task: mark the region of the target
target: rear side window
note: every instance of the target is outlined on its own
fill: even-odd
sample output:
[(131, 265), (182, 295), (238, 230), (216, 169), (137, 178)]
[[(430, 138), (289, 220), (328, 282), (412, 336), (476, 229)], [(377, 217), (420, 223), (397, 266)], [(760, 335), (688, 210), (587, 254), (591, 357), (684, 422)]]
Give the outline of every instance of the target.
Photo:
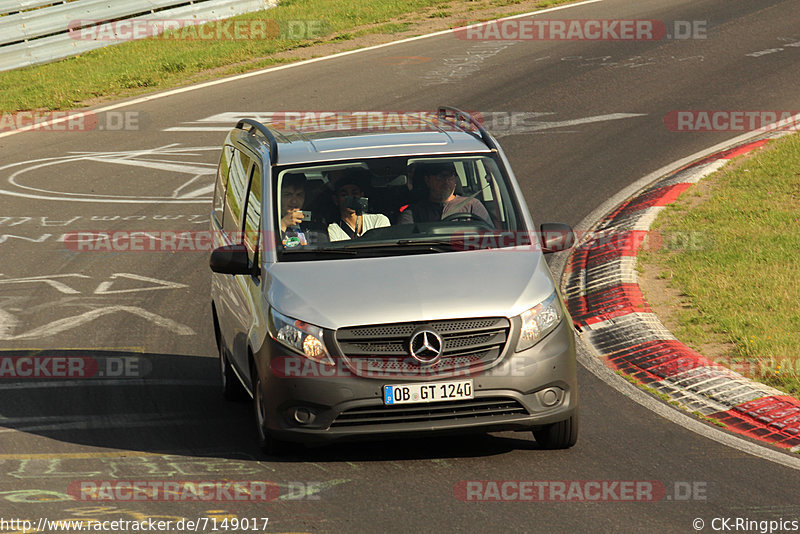
[(234, 149), (231, 161), (226, 196), (223, 223), (223, 230), (231, 236), (234, 243), (242, 242), (240, 236), (242, 229), (242, 219), (244, 208), (245, 197), (247, 189), (250, 170), (252, 163), (249, 157), (238, 149)]
[(220, 227), (223, 225), (224, 217), (224, 212), (225, 198), (231, 160), (234, 151), (233, 147), (227, 145), (223, 147), (218, 168), (215, 187), (213, 207), (213, 215)]
[(262, 195), (261, 172), (258, 165), (253, 164), (250, 176), (250, 185), (248, 189), (247, 206), (246, 206), (244, 230), (244, 242), (248, 252), (251, 262), (255, 262), (255, 254), (258, 249), (259, 241), (258, 237), (261, 229), (260, 225), (261, 221), (261, 201)]

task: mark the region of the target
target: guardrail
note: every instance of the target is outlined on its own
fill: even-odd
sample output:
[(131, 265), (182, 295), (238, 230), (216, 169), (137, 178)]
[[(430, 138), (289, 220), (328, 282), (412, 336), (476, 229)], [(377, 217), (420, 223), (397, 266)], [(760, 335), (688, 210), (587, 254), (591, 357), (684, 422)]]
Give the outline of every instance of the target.
[(0, 0), (0, 71), (48, 62), (121, 42), (107, 39), (76, 39), (74, 32), (82, 28), (81, 23), (92, 24), (102, 21), (118, 22), (129, 19), (146, 20), (181, 19), (206, 20), (219, 20), (245, 13), (268, 9), (276, 4), (277, 0), (65, 0), (59, 2), (52, 0)]

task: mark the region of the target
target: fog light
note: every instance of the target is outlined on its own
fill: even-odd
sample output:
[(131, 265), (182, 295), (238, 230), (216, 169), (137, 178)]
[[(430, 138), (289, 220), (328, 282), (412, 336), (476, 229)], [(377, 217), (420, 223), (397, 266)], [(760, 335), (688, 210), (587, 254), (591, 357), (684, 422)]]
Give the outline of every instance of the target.
[(298, 407), (293, 410), (293, 417), (296, 422), (301, 425), (305, 425), (309, 424), (313, 421), (315, 416), (313, 412), (307, 408), (303, 407)]
[(554, 406), (560, 402), (562, 390), (560, 388), (552, 387), (541, 391), (539, 394), (542, 404), (546, 407), (550, 407)]

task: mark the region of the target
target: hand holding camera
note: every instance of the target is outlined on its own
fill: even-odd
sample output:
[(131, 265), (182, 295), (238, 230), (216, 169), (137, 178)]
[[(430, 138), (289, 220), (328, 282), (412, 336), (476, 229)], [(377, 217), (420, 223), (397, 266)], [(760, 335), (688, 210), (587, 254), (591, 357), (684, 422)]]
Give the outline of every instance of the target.
[(346, 196), (344, 199), (345, 207), (354, 211), (355, 211), (356, 215), (361, 215), (367, 211), (369, 203), (369, 199), (365, 197)]

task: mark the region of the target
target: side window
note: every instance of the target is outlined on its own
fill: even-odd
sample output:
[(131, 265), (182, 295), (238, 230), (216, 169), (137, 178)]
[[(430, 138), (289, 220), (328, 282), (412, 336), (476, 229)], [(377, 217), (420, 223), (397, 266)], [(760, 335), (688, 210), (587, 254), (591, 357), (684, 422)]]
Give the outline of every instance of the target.
[(456, 194), (463, 194), (471, 192), (471, 188), (469, 184), (469, 179), (468, 170), (464, 162), (458, 161), (453, 162), (455, 167), (457, 176), (459, 183), (456, 189)]
[(213, 215), (221, 228), (224, 221), (224, 212), (225, 198), (230, 167), (233, 151), (233, 147), (227, 145), (223, 147), (218, 167), (215, 188), (213, 206)]
[(234, 149), (231, 161), (227, 188), (223, 222), (223, 229), (231, 238), (234, 243), (241, 243), (242, 221), (246, 191), (251, 163), (250, 158), (238, 149)]
[(486, 166), (484, 161), (478, 161), (476, 164), (477, 175), (480, 194), (477, 196), (483, 203), (495, 223), (500, 225), (501, 228), (506, 229), (507, 224), (502, 196), (496, 194), (497, 183), (490, 170)]
[[(488, 202), (494, 200), (493, 188), (494, 182), (491, 174), (482, 161), (478, 161), (476, 165), (481, 200)], [(501, 202), (499, 198), (497, 202)]]
[(250, 178), (250, 183), (245, 214), (244, 235), (244, 241), (251, 262), (255, 262), (255, 256), (259, 246), (259, 234), (261, 229), (260, 225), (261, 221), (262, 175), (258, 165), (253, 164)]

